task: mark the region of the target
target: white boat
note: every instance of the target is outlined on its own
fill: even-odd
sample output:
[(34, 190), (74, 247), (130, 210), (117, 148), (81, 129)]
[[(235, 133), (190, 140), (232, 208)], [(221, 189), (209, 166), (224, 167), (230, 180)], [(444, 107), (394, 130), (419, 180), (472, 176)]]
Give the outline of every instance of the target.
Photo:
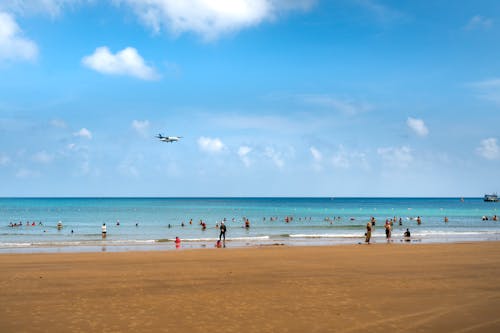
[(498, 194), (485, 194), (484, 199), (485, 202), (498, 202), (499, 200), (498, 196), (496, 195)]

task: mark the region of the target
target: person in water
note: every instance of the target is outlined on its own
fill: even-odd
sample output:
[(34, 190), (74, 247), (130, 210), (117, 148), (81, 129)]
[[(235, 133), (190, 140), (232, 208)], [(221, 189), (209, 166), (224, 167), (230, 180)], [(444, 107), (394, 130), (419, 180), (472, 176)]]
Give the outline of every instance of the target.
[(411, 234), (408, 228), (407, 228), (405, 232), (404, 233), (404, 237), (406, 241), (410, 241)]
[(226, 226), (224, 222), (222, 220), (220, 227), (220, 229), (219, 242), (222, 238), (225, 242), (225, 235), (227, 228), (226, 230)]
[(386, 239), (389, 240), (390, 240), (391, 236), (391, 225), (389, 221), (386, 221), (385, 225), (385, 229)]
[(101, 228), (102, 230), (102, 238), (106, 238), (107, 230), (106, 224), (104, 222)]

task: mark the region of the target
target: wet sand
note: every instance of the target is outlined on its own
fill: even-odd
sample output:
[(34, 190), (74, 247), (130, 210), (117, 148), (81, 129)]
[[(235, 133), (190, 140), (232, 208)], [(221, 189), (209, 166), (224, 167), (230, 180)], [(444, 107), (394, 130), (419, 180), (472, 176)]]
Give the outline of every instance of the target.
[(0, 332), (279, 332), (500, 332), (500, 241), (467, 244), (387, 245), (358, 245), (323, 247), (265, 247), (257, 248), (186, 250), (158, 252), (31, 254), (14, 254), (0, 255)]

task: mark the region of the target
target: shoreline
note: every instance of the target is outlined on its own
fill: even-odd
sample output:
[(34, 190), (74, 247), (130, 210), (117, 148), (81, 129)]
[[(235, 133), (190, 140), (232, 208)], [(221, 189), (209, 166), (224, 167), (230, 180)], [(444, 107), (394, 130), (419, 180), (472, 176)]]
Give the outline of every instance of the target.
[(497, 282), (500, 271), (500, 242), (473, 242), (456, 244), (417, 244), (410, 246), (396, 246), (377, 244), (369, 246), (342, 245), (338, 246), (274, 246), (204, 250), (95, 253), (63, 253), (9, 254), (0, 255), (0, 294), (4, 310), (0, 314), (0, 328), (2, 332), (95, 331), (205, 332), (209, 330), (224, 332), (381, 332), (389, 330), (396, 332), (418, 331), (433, 332), (497, 332), (500, 328), (497, 310), (500, 305), (500, 287)]
[[(106, 241), (87, 242), (86, 244), (68, 244), (62, 245), (54, 244), (44, 245), (44, 244), (16, 246), (10, 246), (0, 247), (0, 255), (5, 254), (15, 254), (19, 253), (23, 254), (36, 253), (84, 253), (107, 252), (146, 252), (194, 250), (199, 249), (199, 250), (215, 248), (216, 237), (212, 239), (192, 241), (184, 240), (178, 248), (173, 240), (127, 241), (112, 242)], [(291, 247), (325, 247), (336, 246), (365, 245), (364, 237), (337, 238), (333, 237), (319, 238), (288, 239), (284, 238), (272, 238), (256, 241), (244, 241), (239, 239), (233, 240), (229, 238), (226, 241), (226, 248), (232, 248), (236, 249), (280, 246)], [(422, 238), (412, 237), (409, 242), (402, 237), (393, 237), (389, 243), (383, 235), (377, 235), (372, 238), (371, 245), (391, 245), (442, 244), (483, 243), (500, 242), (500, 238), (491, 236), (490, 238), (458, 237), (451, 237), (447, 238), (439, 237), (434, 237)]]

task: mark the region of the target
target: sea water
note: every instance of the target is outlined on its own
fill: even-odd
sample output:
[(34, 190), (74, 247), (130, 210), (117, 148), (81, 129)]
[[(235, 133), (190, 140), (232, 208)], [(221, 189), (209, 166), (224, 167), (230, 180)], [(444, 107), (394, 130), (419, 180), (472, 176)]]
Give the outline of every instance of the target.
[[(407, 227), (411, 230), (412, 242), (494, 241), (500, 239), (500, 222), (492, 220), (492, 216), (498, 215), (499, 203), (485, 202), (479, 198), (251, 198), (0, 198), (0, 252), (85, 251), (114, 251), (175, 249), (174, 237), (182, 238), (182, 248), (213, 247), (219, 236), (218, 226), (225, 218), (227, 229), (226, 247), (273, 245), (314, 245), (355, 244), (363, 242), (366, 225), (372, 216), (377, 219), (372, 240), (377, 243), (386, 242), (384, 227), (385, 220), (396, 217), (392, 233), (392, 242), (402, 242), (402, 236)], [(101, 227), (104, 222), (107, 227), (107, 236), (104, 240), (101, 235)], [(249, 220), (250, 228), (243, 227), (245, 219)], [(204, 231), (200, 225), (201, 220), (208, 226)], [(418, 226), (416, 216), (421, 217), (422, 223)], [(63, 226), (59, 231), (57, 225), (60, 220)], [(489, 220), (483, 221), (483, 216), (487, 216)], [(23, 225), (13, 227), (10, 223)], [(446, 216), (450, 222), (443, 222)], [(402, 225), (397, 224), (401, 217)]]

